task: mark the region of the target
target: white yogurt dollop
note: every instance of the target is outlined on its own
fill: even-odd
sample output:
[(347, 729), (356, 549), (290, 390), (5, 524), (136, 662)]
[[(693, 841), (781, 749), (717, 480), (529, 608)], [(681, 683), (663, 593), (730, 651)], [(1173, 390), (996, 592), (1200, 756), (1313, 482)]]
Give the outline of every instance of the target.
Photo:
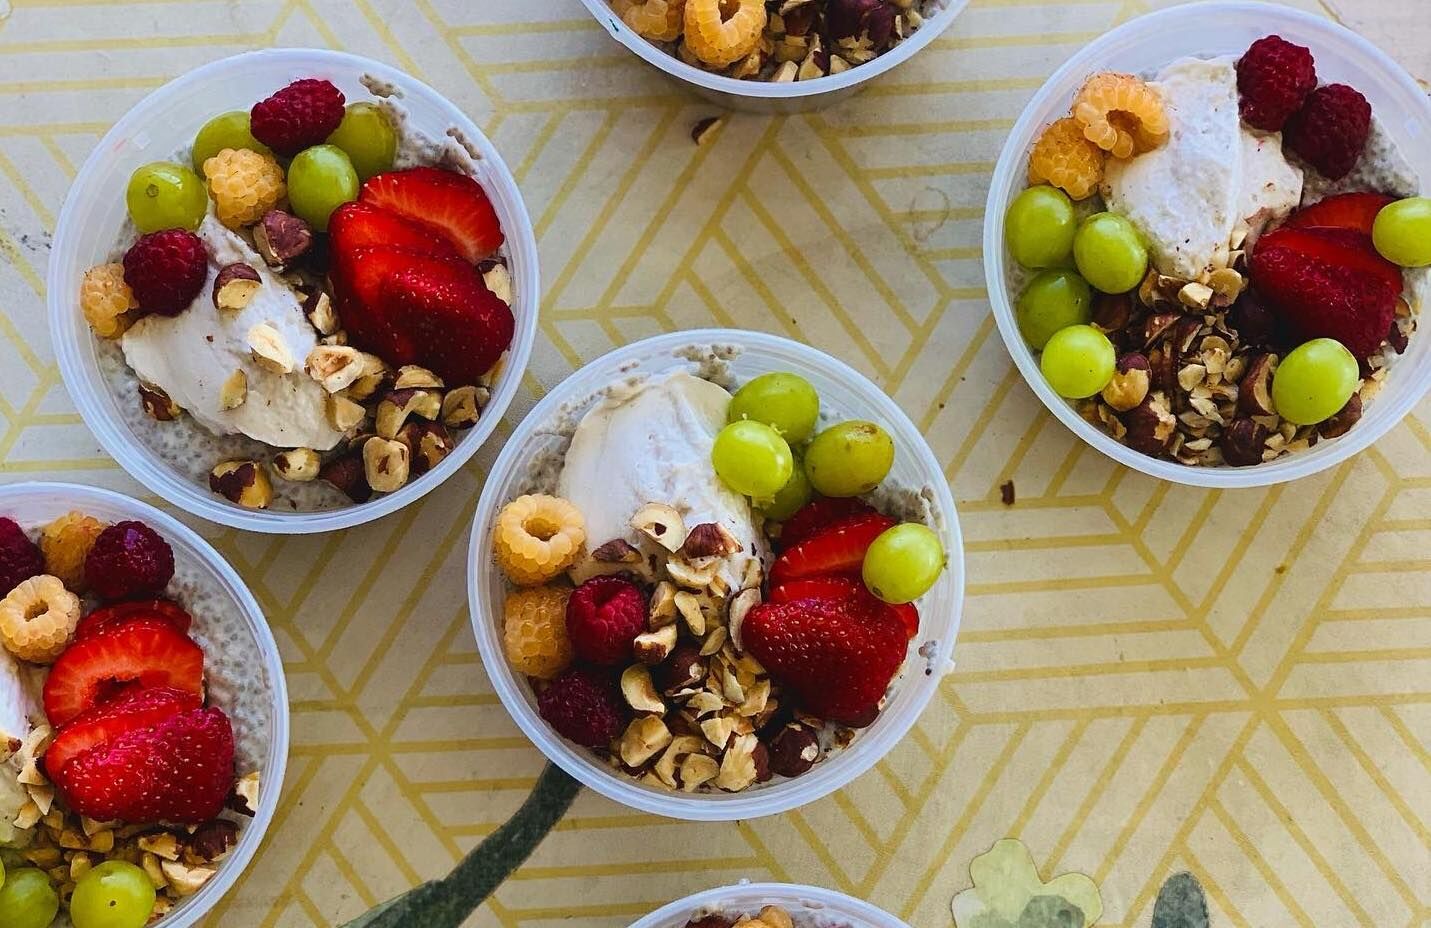
[[(247, 243), (210, 213), (197, 231), (210, 253), (210, 270), (205, 285), (188, 309), (176, 317), (146, 316), (129, 329), (121, 340), (126, 362), (140, 380), (160, 387), (199, 424), (216, 435), (242, 434), (276, 448), (310, 448), (321, 451), (332, 449), (343, 437), (328, 421), (326, 391), (303, 370), (304, 360), (317, 343), (317, 333), (307, 319), (294, 291), (271, 271)], [(219, 311), (211, 298), (214, 277), (222, 266), (242, 262), (257, 270), (262, 284), (249, 305), (240, 311)], [(296, 366), (290, 374), (278, 374), (255, 363), (247, 339), (251, 328), (265, 322), (280, 332)], [(247, 400), (235, 409), (223, 410), (219, 394), (225, 381), (241, 368), (247, 376)]]
[[(728, 559), (722, 570), (732, 589), (739, 589), (744, 572), (752, 558), (767, 559), (767, 547), (748, 500), (725, 485), (715, 473), (710, 456), (715, 437), (726, 424), (731, 395), (720, 386), (682, 371), (615, 389), (584, 416), (574, 433), (558, 482), (557, 493), (575, 505), (585, 516), (588, 552), (610, 540), (623, 539), (647, 553), (640, 572), (651, 580), (650, 555), (659, 553), (655, 545), (628, 525), (636, 510), (649, 503), (664, 503), (680, 511), (687, 528), (706, 523), (720, 522), (744, 547), (742, 553)], [(629, 570), (631, 565), (596, 562), (588, 554), (569, 572), (577, 584), (595, 575)]]

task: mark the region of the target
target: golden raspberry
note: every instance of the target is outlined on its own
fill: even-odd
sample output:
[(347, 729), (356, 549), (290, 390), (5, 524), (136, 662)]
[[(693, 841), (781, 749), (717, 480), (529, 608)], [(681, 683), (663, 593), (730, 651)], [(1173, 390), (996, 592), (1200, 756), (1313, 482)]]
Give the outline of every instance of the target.
[(80, 619), (81, 605), (78, 597), (66, 589), (62, 581), (55, 576), (41, 575), (24, 581), (0, 601), (0, 642), (16, 657), (34, 663), (51, 664), (64, 650)]
[(521, 496), (507, 504), (498, 515), (494, 529), (494, 551), (498, 565), (515, 584), (531, 586), (547, 582), (571, 566), (580, 554), (585, 538), (584, 518), (574, 505), (563, 499), (542, 495)]
[(1170, 133), (1170, 125), (1159, 91), (1133, 75), (1106, 72), (1091, 76), (1075, 98), (1072, 113), (1087, 139), (1117, 158), (1124, 159), (1156, 149), (1166, 142)]
[(681, 38), (684, 26), (684, 15), (687, 0), (616, 0), (614, 7), (627, 25), (639, 35), (651, 41), (671, 42)]
[(286, 194), (284, 171), (272, 156), (246, 149), (226, 149), (205, 161), (203, 169), (219, 220), (229, 228), (238, 228), (258, 222), (267, 212), (276, 207)]
[(105, 523), (77, 511), (73, 511), (57, 519), (45, 527), (41, 535), (40, 546), (48, 573), (60, 579), (69, 590), (81, 594), (87, 591), (84, 567), (85, 561), (97, 537), (106, 527)]
[(125, 281), (123, 264), (113, 263), (94, 267), (85, 272), (80, 289), (80, 305), (86, 319), (98, 337), (110, 339), (117, 338), (124, 333), (133, 321), (132, 311), (137, 309), (139, 304), (131, 289)]
[(504, 612), (504, 649), (511, 666), (522, 674), (541, 679), (554, 679), (572, 663), (573, 651), (566, 629), (566, 607), (572, 590), (563, 587), (543, 586), (536, 588), (516, 591), (507, 597)]
[(1030, 156), (1029, 177), (1032, 183), (1048, 183), (1065, 190), (1074, 200), (1083, 200), (1093, 194), (1103, 178), (1105, 155), (1099, 147), (1085, 137), (1081, 126), (1073, 117), (1066, 117), (1049, 126), (1035, 144)]
[(686, 47), (704, 64), (713, 68), (724, 68), (749, 55), (758, 46), (768, 22), (768, 15), (765, 0), (687, 0), (684, 12), (684, 30)]

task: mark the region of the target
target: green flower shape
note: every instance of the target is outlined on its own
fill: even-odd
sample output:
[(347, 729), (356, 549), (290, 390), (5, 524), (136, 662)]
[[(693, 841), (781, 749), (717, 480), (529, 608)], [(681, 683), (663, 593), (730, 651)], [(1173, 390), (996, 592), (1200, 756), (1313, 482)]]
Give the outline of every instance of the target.
[(956, 928), (1086, 928), (1095, 924), (1102, 915), (1103, 907), (1098, 885), (1081, 873), (1063, 874), (1046, 883), (1040, 877), (1031, 853), (1023, 843), (1014, 838), (997, 841), (988, 852), (974, 858), (969, 867), (974, 886), (957, 895), (951, 904)]

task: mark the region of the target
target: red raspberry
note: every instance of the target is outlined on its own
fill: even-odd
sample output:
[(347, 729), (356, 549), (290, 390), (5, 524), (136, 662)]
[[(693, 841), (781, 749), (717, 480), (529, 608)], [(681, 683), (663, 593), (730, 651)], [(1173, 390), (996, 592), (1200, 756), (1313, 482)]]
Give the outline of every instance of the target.
[(1318, 83), (1314, 59), (1309, 49), (1289, 42), (1273, 34), (1255, 42), (1237, 64), (1238, 86), (1241, 97), (1241, 116), (1250, 126), (1267, 131), (1281, 131), (1289, 118), (1299, 109)]
[(251, 131), (255, 138), (279, 154), (291, 157), (306, 148), (324, 143), (341, 122), (344, 115), (345, 96), (331, 82), (317, 79), (305, 79), (294, 82), (254, 106), (251, 111)]
[(169, 229), (141, 236), (124, 255), (124, 279), (131, 289), (143, 312), (175, 317), (187, 308), (202, 289), (207, 278), (209, 257), (203, 241), (191, 232), (180, 229)]
[(1372, 111), (1371, 105), (1362, 94), (1347, 85), (1333, 84), (1316, 89), (1307, 99), (1302, 109), (1287, 122), (1284, 132), (1284, 144), (1292, 151), (1314, 167), (1328, 180), (1340, 180), (1354, 169), (1365, 148), (1370, 134)]
[(627, 722), (627, 711), (613, 681), (597, 671), (579, 668), (568, 671), (551, 683), (538, 697), (539, 714), (562, 736), (585, 747), (604, 748), (622, 732)]
[(125, 521), (109, 526), (97, 538), (86, 560), (85, 567), (86, 579), (94, 593), (106, 601), (143, 596), (156, 596), (162, 593), (174, 574), (174, 559), (172, 549), (164, 539), (145, 524), (135, 521)]
[(26, 535), (17, 523), (8, 518), (0, 518), (0, 597), (5, 596), (25, 580), (44, 573), (44, 560), (41, 551)]
[(647, 599), (635, 584), (617, 577), (603, 576), (589, 579), (573, 592), (567, 605), (567, 628), (575, 653), (580, 659), (598, 665), (611, 666), (631, 662), (633, 642), (637, 635), (646, 630), (647, 616)]

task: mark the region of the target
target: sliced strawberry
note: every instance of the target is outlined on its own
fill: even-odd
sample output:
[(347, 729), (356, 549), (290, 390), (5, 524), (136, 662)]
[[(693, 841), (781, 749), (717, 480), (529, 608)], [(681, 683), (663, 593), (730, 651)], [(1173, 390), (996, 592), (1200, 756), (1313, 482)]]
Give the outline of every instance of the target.
[(166, 599), (148, 599), (116, 603), (98, 608), (81, 618), (74, 633), (76, 640), (93, 636), (135, 619), (149, 618), (167, 622), (178, 632), (187, 634), (192, 624), (192, 616), (178, 604)]
[(833, 498), (817, 497), (807, 504), (782, 524), (780, 540), (782, 547), (789, 548), (809, 539), (826, 529), (853, 516), (873, 513), (874, 509), (857, 498)]
[(359, 201), (380, 207), (439, 232), (455, 243), (466, 259), (474, 263), (494, 254), (504, 241), (499, 219), (484, 189), (470, 176), (432, 167), (417, 167), (378, 175), (368, 180), (362, 187)]
[(146, 824), (158, 823), (199, 824), (219, 815), (233, 786), (235, 748), (231, 722), (219, 708), (192, 709), (170, 717), (150, 727), (133, 729), (72, 757), (58, 773), (54, 784), (72, 811), (99, 820)]
[(146, 618), (132, 620), (107, 631), (73, 643), (54, 664), (43, 687), (43, 704), (48, 719), (54, 726), (64, 726), (84, 712), (115, 697), (129, 684), (150, 687), (165, 686), (202, 696), (204, 655), (198, 645), (166, 621)]
[(878, 600), (868, 589), (861, 579), (847, 575), (831, 575), (789, 581), (771, 590), (767, 601), (777, 604), (806, 601), (818, 601), (836, 603), (857, 603), (866, 608), (882, 607), (893, 611), (898, 617), (911, 639), (918, 635), (920, 622), (918, 610), (913, 604), (892, 605)]
[(1327, 198), (1309, 207), (1299, 210), (1286, 223), (1284, 227), (1298, 229), (1331, 228), (1354, 230), (1368, 236), (1372, 234), (1375, 218), (1384, 207), (1395, 201), (1395, 198), (1377, 193), (1350, 193)]
[(471, 266), (448, 261), (434, 266), (400, 271), (384, 280), (379, 292), (380, 301), (393, 325), (411, 340), (418, 362), (441, 377), (449, 386), (474, 385), (489, 371), (511, 344), (516, 321), (507, 305), (487, 288), (480, 274)]
[(83, 713), (64, 726), (44, 755), (44, 762), (53, 780), (70, 760), (93, 747), (109, 742), (130, 731), (151, 728), (179, 713), (201, 707), (202, 701), (197, 694), (168, 687), (129, 690), (109, 702), (97, 706)]
[(357, 248), (385, 246), (404, 248), (437, 257), (461, 257), (456, 247), (447, 236), (429, 227), (412, 222), (397, 214), (368, 203), (353, 201), (340, 206), (331, 216), (329, 222), (330, 247), (335, 252), (347, 252)]
[(847, 573), (856, 574), (861, 569), (865, 553), (878, 536), (896, 524), (894, 520), (877, 513), (852, 516), (810, 539), (787, 549), (776, 561), (771, 571), (770, 580), (772, 586), (779, 586), (791, 580), (823, 575)]
[(392, 366), (418, 363), (418, 353), (410, 334), (400, 326), (381, 296), (383, 281), (399, 273), (416, 270), (431, 272), (446, 265), (471, 268), (461, 259), (433, 257), (411, 249), (393, 246), (355, 248), (334, 253), (332, 273), (335, 291), (335, 308), (352, 344), (377, 355)]
[(1293, 250), (1306, 260), (1373, 276), (1379, 279), (1399, 295), (1404, 287), (1404, 279), (1400, 268), (1380, 256), (1375, 250), (1370, 238), (1354, 230), (1334, 228), (1302, 229), (1289, 229), (1283, 228), (1259, 240), (1254, 253), (1266, 248), (1281, 248)]

